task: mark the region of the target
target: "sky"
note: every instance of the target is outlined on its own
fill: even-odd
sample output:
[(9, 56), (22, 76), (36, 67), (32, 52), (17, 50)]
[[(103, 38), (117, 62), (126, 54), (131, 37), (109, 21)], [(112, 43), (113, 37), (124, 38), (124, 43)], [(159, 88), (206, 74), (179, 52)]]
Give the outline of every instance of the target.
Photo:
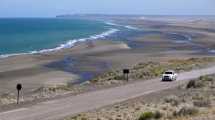
[(56, 15), (67, 14), (130, 14), (153, 15), (215, 15), (215, 0), (0, 0), (0, 17), (55, 17)]

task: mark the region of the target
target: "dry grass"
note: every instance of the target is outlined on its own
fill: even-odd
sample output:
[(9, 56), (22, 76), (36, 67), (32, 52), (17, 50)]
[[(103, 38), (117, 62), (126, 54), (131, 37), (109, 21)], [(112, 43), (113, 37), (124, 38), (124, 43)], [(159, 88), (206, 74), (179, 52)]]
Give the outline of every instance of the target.
[[(69, 85), (53, 86), (47, 86), (41, 87), (33, 91), (31, 95), (29, 96), (24, 96), (26, 97), (21, 100), (26, 101), (30, 101), (36, 99), (55, 97), (55, 96), (64, 94), (68, 93), (72, 93), (77, 94), (81, 92), (87, 91), (92, 87), (99, 88), (110, 87), (114, 85), (120, 85), (126, 83), (124, 76), (121, 70), (115, 70), (117, 71), (112, 71), (105, 73), (90, 81), (85, 84), (73, 86)], [(131, 72), (129, 76), (131, 81), (132, 80), (145, 80), (157, 77), (159, 77), (165, 70), (170, 69), (176, 70), (178, 72), (186, 71), (203, 67), (214, 62), (215, 62), (215, 58), (211, 57), (212, 58), (194, 58), (182, 60), (171, 60), (165, 63), (147, 62), (149, 63), (140, 63), (131, 68)], [(9, 94), (6, 94), (0, 95), (0, 105), (10, 104), (16, 102), (16, 95), (12, 95), (8, 93)], [(204, 84), (208, 82), (211, 82), (211, 86), (209, 87), (215, 87), (213, 82), (212, 84), (211, 79), (212, 78), (204, 77), (199, 78), (204, 81), (206, 82)], [(204, 87), (201, 82), (195, 82), (191, 87), (195, 88), (200, 87), (198, 86)], [(175, 103), (171, 103), (171, 104), (175, 105), (179, 104), (175, 101)], [(195, 104), (199, 104), (198, 100)]]
[[(81, 114), (77, 116), (71, 118), (67, 118), (64, 120), (121, 120), (157, 120), (155, 119), (162, 120), (204, 120), (202, 119), (209, 120), (214, 120), (215, 110), (215, 99), (214, 94), (215, 88), (215, 84), (211, 84), (215, 81), (215, 75), (211, 75), (213, 76), (203, 76), (195, 81), (204, 85), (201, 87), (194, 87), (186, 88), (187, 84), (191, 84), (189, 83), (185, 84), (183, 88), (175, 88), (179, 91), (183, 91), (183, 94), (174, 95), (170, 95), (166, 97), (165, 97), (157, 102), (150, 103), (150, 104), (144, 102), (143, 103), (144, 99), (139, 99), (128, 102), (116, 104), (117, 105), (107, 107), (93, 111)], [(159, 99), (161, 98), (157, 98), (155, 99)]]
[[(215, 58), (211, 57), (207, 57), (205, 58), (193, 58), (182, 60), (171, 60), (169, 61), (164, 63), (152, 62), (143, 63), (139, 63), (130, 69), (131, 73), (129, 74), (129, 78), (132, 80), (146, 80), (152, 78), (158, 77), (166, 70), (167, 70), (171, 69), (177, 71), (175, 72), (179, 72), (190, 71), (190, 70), (202, 68), (207, 66), (207, 65), (215, 62)], [(111, 84), (111, 82), (114, 83), (125, 82), (125, 78), (122, 72), (122, 70), (117, 70), (115, 71), (110, 71), (102, 75), (98, 76), (92, 80), (91, 79), (91, 83), (98, 84), (103, 84), (107, 83)]]

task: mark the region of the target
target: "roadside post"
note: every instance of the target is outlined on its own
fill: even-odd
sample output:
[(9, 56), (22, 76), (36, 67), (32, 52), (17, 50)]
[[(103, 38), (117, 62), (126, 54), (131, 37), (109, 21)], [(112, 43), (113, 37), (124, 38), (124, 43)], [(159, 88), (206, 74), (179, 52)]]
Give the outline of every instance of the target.
[(129, 76), (130, 70), (128, 69), (123, 69), (124, 78), (128, 81), (129, 81)]
[(17, 84), (16, 88), (18, 93), (17, 96), (17, 104), (19, 104), (19, 102), (20, 92), (22, 88), (22, 84), (18, 83), (20, 84)]

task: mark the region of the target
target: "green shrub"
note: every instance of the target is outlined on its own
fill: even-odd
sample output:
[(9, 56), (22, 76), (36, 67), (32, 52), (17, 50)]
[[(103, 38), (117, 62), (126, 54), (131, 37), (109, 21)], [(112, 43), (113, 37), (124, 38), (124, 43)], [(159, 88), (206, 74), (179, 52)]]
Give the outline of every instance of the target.
[(195, 80), (190, 80), (192, 81), (189, 81), (186, 87), (187, 89), (194, 88), (200, 88), (204, 86), (203, 82)]
[(208, 76), (202, 76), (198, 79), (205, 81), (213, 81), (213, 78)]
[(189, 81), (186, 87), (187, 89), (194, 88), (195, 88), (196, 83), (195, 80), (190, 80), (192, 81)]
[(115, 78), (113, 79), (118, 80), (125, 80), (125, 76), (123, 75), (117, 75), (113, 77)]
[(212, 106), (211, 101), (207, 99), (208, 100), (198, 100), (193, 102), (193, 105), (197, 107), (211, 107)]
[(152, 112), (146, 112), (142, 113), (138, 120), (149, 120), (153, 118), (154, 118), (154, 113)]
[(165, 71), (164, 68), (165, 67), (160, 66), (158, 67), (157, 67), (151, 70), (151, 72), (153, 75), (154, 76), (159, 76)]
[(158, 119), (162, 118), (163, 114), (159, 111), (156, 111), (154, 114), (154, 118), (157, 119)]
[(167, 103), (169, 103), (173, 106), (178, 106), (180, 103), (180, 99), (176, 96), (169, 96), (167, 97), (163, 100)]
[(80, 119), (82, 120), (88, 120), (88, 119), (84, 117), (82, 118)]
[(177, 111), (173, 112), (173, 116), (191, 116), (197, 114), (199, 112), (198, 109), (194, 108), (196, 107), (186, 106), (184, 106)]
[(100, 81), (98, 79), (94, 79), (89, 82), (94, 83), (96, 83)]
[(78, 116), (69, 117), (63, 120), (90, 120), (87, 118), (83, 115), (81, 114), (76, 115)]
[(146, 112), (142, 113), (138, 120), (147, 120), (158, 119), (162, 118), (162, 113), (158, 111), (154, 112)]

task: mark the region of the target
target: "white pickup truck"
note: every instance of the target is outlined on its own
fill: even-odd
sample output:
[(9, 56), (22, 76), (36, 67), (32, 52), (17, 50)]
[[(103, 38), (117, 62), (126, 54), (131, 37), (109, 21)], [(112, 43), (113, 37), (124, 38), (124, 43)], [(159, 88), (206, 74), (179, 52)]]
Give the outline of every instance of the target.
[(166, 70), (162, 76), (162, 81), (175, 81), (177, 78), (177, 74), (174, 72), (176, 71), (170, 70), (167, 71)]

